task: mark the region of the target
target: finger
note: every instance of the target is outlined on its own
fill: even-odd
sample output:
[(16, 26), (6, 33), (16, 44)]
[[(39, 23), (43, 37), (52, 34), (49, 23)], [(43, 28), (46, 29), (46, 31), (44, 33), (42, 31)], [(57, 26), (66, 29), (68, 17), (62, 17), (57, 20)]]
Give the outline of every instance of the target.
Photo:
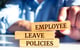
[(76, 28), (80, 29), (80, 10), (76, 15)]
[(79, 8), (78, 6), (73, 6), (69, 8), (68, 13), (67, 19), (71, 22), (71, 26), (75, 26), (76, 16), (77, 12), (78, 14)]
[(8, 31), (14, 33), (16, 31), (26, 31), (26, 29), (22, 27), (21, 27), (18, 25), (13, 24), (13, 25), (8, 28)]
[(67, 11), (69, 7), (65, 7), (61, 8), (59, 12), (58, 21), (65, 21), (67, 17)]
[(74, 27), (72, 27), (71, 30), (71, 35), (69, 35), (69, 37), (76, 40), (80, 40), (80, 30)]
[(31, 25), (30, 27), (31, 23), (31, 22), (24, 20), (19, 20), (21, 21), (16, 21), (18, 22), (14, 23), (20, 27), (24, 28), (26, 30), (30, 30)]
[(31, 22), (27, 21), (23, 21), (23, 22), (22, 26), (27, 30), (31, 30)]
[[(59, 21), (65, 21), (67, 17), (67, 12), (69, 8), (70, 7), (64, 7), (60, 10), (58, 18)], [(65, 35), (69, 35), (70, 34), (70, 30), (66, 29), (67, 30), (60, 30), (61, 33)]]

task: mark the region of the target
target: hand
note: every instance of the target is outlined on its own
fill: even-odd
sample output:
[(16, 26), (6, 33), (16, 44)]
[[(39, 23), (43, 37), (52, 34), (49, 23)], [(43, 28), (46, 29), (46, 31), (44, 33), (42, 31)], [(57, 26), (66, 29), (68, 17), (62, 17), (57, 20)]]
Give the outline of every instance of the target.
[(58, 20), (61, 21), (65, 21), (66, 19), (70, 21), (71, 23), (71, 30), (66, 30), (60, 31), (62, 34), (67, 35), (72, 38), (76, 40), (80, 40), (80, 7), (78, 6), (74, 6), (70, 7), (64, 7), (60, 9), (59, 15), (58, 18), (59, 16)]
[(31, 30), (31, 22), (23, 20), (19, 20), (21, 21), (18, 21), (12, 25), (8, 28), (8, 31), (12, 32), (12, 33), (16, 31), (27, 31)]

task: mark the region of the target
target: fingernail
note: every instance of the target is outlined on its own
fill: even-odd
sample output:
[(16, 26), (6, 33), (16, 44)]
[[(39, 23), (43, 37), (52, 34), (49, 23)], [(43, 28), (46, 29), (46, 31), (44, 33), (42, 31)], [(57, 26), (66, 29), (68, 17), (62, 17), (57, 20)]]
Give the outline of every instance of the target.
[(60, 32), (64, 32), (66, 30), (60, 30)]
[(61, 33), (65, 35), (70, 35), (70, 30), (66, 29), (68, 30), (60, 30)]
[(58, 20), (61, 22), (61, 21), (65, 21), (65, 17), (61, 16), (60, 16)]
[(60, 22), (63, 21), (59, 19), (58, 21)]

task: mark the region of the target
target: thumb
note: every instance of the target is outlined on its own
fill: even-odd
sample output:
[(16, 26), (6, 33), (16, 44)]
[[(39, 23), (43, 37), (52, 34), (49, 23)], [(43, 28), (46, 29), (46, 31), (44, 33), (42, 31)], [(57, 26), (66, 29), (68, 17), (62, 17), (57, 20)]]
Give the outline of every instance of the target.
[[(60, 21), (61, 22), (66, 20), (67, 16), (67, 12), (69, 8), (70, 7), (64, 7), (62, 8), (61, 8), (59, 12), (58, 21)], [(64, 30), (60, 30), (61, 33), (65, 35), (70, 35), (70, 30), (68, 29)]]

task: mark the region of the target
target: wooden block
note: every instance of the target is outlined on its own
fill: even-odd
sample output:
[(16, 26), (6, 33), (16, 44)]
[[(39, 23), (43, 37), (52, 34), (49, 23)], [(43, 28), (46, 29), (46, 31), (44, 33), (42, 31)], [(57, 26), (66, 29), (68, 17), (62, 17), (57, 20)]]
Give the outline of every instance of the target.
[(44, 30), (45, 31), (50, 30), (48, 31), (55, 30), (63, 30), (70, 29), (70, 21), (64, 21), (62, 22), (38, 22), (32, 23), (32, 28), (31, 26), (32, 31), (43, 31)]
[(49, 39), (45, 40), (20, 40), (20, 47), (59, 47), (59, 39), (57, 38), (53, 39)]
[(15, 39), (44, 39), (51, 38), (55, 38), (55, 34), (54, 31), (16, 31), (15, 34)]

